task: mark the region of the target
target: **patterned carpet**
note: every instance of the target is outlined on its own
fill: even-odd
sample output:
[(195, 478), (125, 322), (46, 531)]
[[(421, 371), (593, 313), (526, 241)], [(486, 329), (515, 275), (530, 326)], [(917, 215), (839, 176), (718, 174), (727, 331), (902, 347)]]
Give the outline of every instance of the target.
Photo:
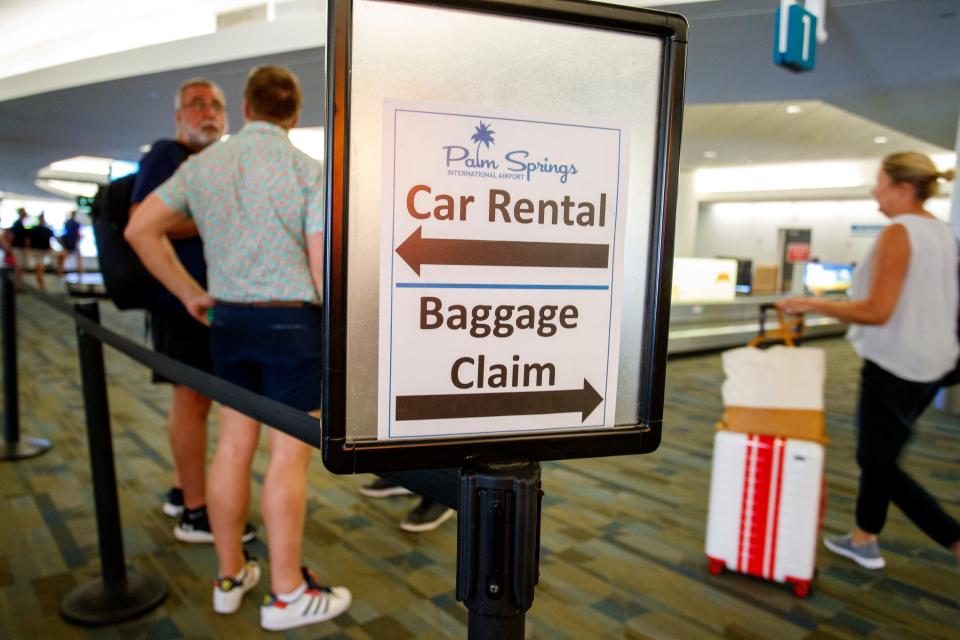
[[(883, 540), (888, 569), (871, 573), (821, 550), (814, 595), (797, 600), (787, 588), (732, 574), (709, 576), (703, 552), (713, 426), (720, 413), (719, 360), (716, 354), (672, 359), (669, 364), (663, 444), (654, 455), (545, 463), (541, 579), (527, 622), (527, 638), (960, 638), (960, 574), (951, 556), (922, 535), (894, 508)], [(110, 627), (85, 630), (62, 621), (57, 611), (62, 595), (100, 573), (74, 331), (70, 323), (28, 296), (18, 297), (21, 411), (23, 435), (50, 438), (54, 450), (36, 459), (0, 465), (0, 638), (248, 638), (279, 635), (260, 631), (257, 605), (266, 588), (262, 584), (233, 616), (217, 616), (209, 607), (215, 560), (211, 547), (176, 543), (171, 534), (172, 522), (158, 508), (172, 473), (164, 426), (168, 388), (149, 385), (147, 370), (107, 348), (106, 352), (119, 491), (127, 563), (141, 572), (163, 578), (171, 589), (166, 603), (140, 620)], [(304, 556), (325, 581), (350, 586), (356, 603), (337, 620), (285, 633), (289, 638), (466, 638), (466, 611), (454, 597), (456, 528), (452, 521), (433, 532), (416, 535), (402, 533), (396, 523), (415, 503), (412, 498), (365, 500), (356, 491), (369, 477), (335, 477), (324, 470), (317, 454), (312, 465)], [(826, 531), (841, 532), (851, 527), (858, 472), (853, 461), (852, 416), (859, 362), (846, 343), (837, 339), (816, 343), (827, 350), (829, 363)], [(904, 463), (956, 515), (960, 515), (960, 419), (931, 409), (924, 417)], [(120, 314), (104, 307), (105, 325), (142, 338), (142, 319), (135, 313)], [(257, 454), (252, 520), (261, 523), (257, 504), (267, 453)], [(250, 544), (253, 554), (266, 558), (264, 543)]]

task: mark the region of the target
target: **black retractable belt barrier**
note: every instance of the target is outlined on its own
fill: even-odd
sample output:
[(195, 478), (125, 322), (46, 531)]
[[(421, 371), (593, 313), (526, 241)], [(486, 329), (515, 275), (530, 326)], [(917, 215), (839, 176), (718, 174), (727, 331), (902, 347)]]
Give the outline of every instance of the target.
[[(99, 321), (99, 309), (96, 302), (81, 303), (72, 306), (59, 297), (47, 294), (21, 283), (23, 288), (44, 304), (74, 320), (76, 327), (93, 483), (102, 571), (101, 577), (79, 586), (66, 595), (60, 605), (61, 614), (69, 621), (90, 626), (117, 623), (143, 615), (160, 604), (167, 595), (167, 585), (158, 579), (130, 571), (125, 563), (118, 501), (102, 343), (107, 344), (170, 380), (183, 385), (316, 447), (321, 445), (320, 423), (317, 418), (232, 384), (146, 348), (103, 327)], [(4, 346), (8, 346), (8, 335), (14, 336), (11, 347), (4, 352), (10, 352), (15, 365), (15, 326), (4, 317)], [(12, 393), (6, 388), (7, 398), (16, 397), (14, 384)], [(4, 316), (11, 306), (4, 297)]]
[[(67, 620), (86, 625), (110, 624), (134, 618), (148, 612), (162, 602), (167, 593), (167, 586), (157, 579), (130, 571), (125, 564), (116, 484), (102, 343), (109, 345), (130, 358), (178, 384), (183, 384), (204, 395), (317, 448), (322, 446), (320, 421), (315, 417), (232, 384), (146, 348), (103, 327), (99, 322), (99, 311), (95, 301), (70, 306), (64, 299), (22, 285), (40, 302), (74, 320), (77, 333), (102, 567), (102, 576), (74, 589), (61, 601), (61, 613)], [(498, 601), (493, 612), (481, 606), (490, 588), (471, 599), (479, 608), (475, 625), (487, 633), (473, 638), (522, 638), (523, 616), (532, 601), (536, 556), (534, 552), (533, 582), (529, 582), (530, 570), (521, 574), (525, 604), (516, 612), (514, 606), (507, 612)], [(429, 498), (456, 509), (461, 498), (456, 491), (457, 469), (435, 469), (381, 474)], [(535, 517), (528, 511), (504, 520), (488, 510), (474, 510), (467, 523), (477, 531), (504, 526), (515, 521), (524, 523), (524, 530), (538, 532), (532, 545), (527, 542), (516, 558), (527, 558), (539, 539), (539, 503), (536, 499)], [(506, 473), (505, 490), (512, 495), (527, 495), (521, 502), (529, 505), (530, 480), (520, 481), (507, 471), (486, 469), (478, 478), (478, 488), (487, 491), (490, 478)], [(487, 545), (461, 557), (490, 563), (490, 549), (501, 549)], [(15, 363), (15, 333), (4, 317), (4, 347), (9, 334), (14, 337), (10, 352)], [(506, 635), (501, 631), (515, 624), (519, 615), (520, 635)], [(508, 571), (504, 588), (516, 591), (514, 573)], [(16, 409), (15, 378), (12, 393), (6, 388), (8, 402), (11, 395)], [(535, 487), (539, 491), (539, 465), (532, 465), (535, 469)], [(519, 473), (529, 473), (530, 465), (521, 465)], [(502, 549), (519, 549), (514, 541)], [(4, 297), (4, 316), (9, 305)], [(536, 527), (528, 529), (529, 522), (536, 522)]]
[(2, 302), (0, 309), (2, 316), (3, 348), (4, 431), (4, 440), (0, 447), (0, 461), (10, 461), (33, 457), (44, 453), (50, 449), (52, 445), (48, 440), (37, 438), (21, 439), (19, 427), (18, 374), (16, 342), (16, 307), (15, 292), (9, 268), (3, 268), (0, 274), (0, 295)]
[(468, 640), (523, 640), (525, 615), (533, 603), (535, 586), (538, 582), (541, 499), (540, 463), (522, 463), (514, 465), (496, 465), (461, 469), (458, 529), (457, 597), (468, 609)]
[[(79, 586), (66, 595), (60, 606), (61, 613), (67, 620), (86, 625), (103, 625), (136, 618), (159, 605), (167, 597), (167, 586), (162, 580), (127, 570), (125, 564), (110, 423), (102, 344), (77, 323), (77, 337), (95, 503), (102, 576)], [(75, 311), (99, 323), (99, 311), (96, 302), (77, 303)]]
[(32, 295), (44, 304), (74, 319), (77, 327), (82, 329), (92, 338), (111, 347), (175, 383), (186, 386), (203, 395), (300, 440), (316, 448), (320, 448), (322, 444), (320, 420), (306, 413), (228, 382), (143, 346), (104, 327), (99, 323), (76, 311), (61, 299), (26, 287)]

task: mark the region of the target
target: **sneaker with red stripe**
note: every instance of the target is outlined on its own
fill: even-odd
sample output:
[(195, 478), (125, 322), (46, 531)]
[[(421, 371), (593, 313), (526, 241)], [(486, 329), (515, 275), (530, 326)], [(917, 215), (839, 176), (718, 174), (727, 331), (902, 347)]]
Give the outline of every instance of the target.
[(302, 571), (307, 587), (298, 599), (289, 603), (281, 601), (272, 593), (266, 596), (261, 607), (261, 627), (267, 630), (285, 630), (329, 620), (346, 611), (353, 600), (350, 591), (345, 587), (326, 587), (317, 583), (315, 575), (304, 566)]
[(221, 576), (215, 580), (213, 594), (213, 607), (215, 612), (222, 614), (233, 614), (239, 609), (244, 595), (259, 583), (261, 572), (259, 565), (256, 559), (244, 553), (245, 561), (243, 569), (240, 576), (236, 578), (225, 577)]

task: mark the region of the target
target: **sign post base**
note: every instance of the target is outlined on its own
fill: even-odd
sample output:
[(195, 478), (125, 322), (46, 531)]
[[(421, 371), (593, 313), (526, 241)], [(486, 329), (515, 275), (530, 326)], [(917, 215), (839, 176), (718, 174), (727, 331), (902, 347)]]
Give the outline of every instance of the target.
[(64, 618), (74, 623), (86, 626), (98, 626), (116, 623), (137, 618), (161, 604), (167, 596), (167, 586), (162, 580), (127, 570), (119, 585), (110, 586), (100, 577), (76, 587), (61, 600), (60, 611)]
[(0, 443), (0, 461), (10, 461), (34, 457), (42, 454), (51, 449), (52, 445), (48, 440), (39, 438), (27, 438), (16, 441)]
[(531, 607), (538, 578), (541, 499), (540, 479), (541, 471), (539, 463), (510, 464), (461, 469), (458, 532), (457, 599), (463, 602), (469, 611), (468, 624), (468, 640), (523, 640), (526, 611)]

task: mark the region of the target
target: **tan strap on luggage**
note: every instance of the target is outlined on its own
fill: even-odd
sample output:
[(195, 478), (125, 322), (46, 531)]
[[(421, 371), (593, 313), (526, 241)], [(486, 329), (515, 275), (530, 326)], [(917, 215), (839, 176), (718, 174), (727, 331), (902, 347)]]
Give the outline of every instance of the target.
[(788, 321), (779, 307), (774, 307), (779, 324), (779, 328), (769, 331), (765, 331), (748, 342), (747, 346), (752, 347), (756, 347), (766, 342), (782, 342), (789, 347), (796, 347), (796, 339), (802, 334), (804, 327), (804, 321), (802, 315)]

